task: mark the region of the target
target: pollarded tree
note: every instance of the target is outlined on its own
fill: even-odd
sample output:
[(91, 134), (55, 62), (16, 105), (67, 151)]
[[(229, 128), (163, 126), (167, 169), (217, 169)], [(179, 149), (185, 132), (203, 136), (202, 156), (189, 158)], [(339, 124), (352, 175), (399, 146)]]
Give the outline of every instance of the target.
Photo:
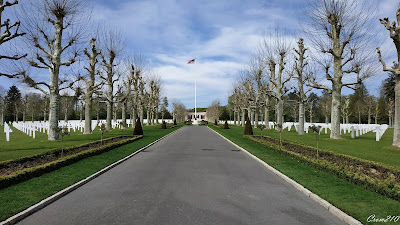
[[(86, 8), (87, 1), (77, 0), (33, 0), (23, 4), (22, 10), (19, 17), (25, 21), (23, 25), (28, 35), (26, 35), (29, 43), (35, 50), (31, 52), (28, 57), (28, 61), (31, 66), (36, 68), (49, 70), (50, 78), (48, 83), (47, 80), (39, 81), (31, 76), (27, 70), (21, 71), (19, 75), (14, 77), (19, 78), (29, 86), (39, 90), (48, 95), (50, 100), (49, 107), (49, 123), (48, 140), (57, 140), (59, 135), (58, 130), (59, 99), (60, 85), (69, 81), (60, 79), (60, 71), (63, 66), (69, 66), (74, 63), (78, 54), (74, 46), (80, 37), (81, 31), (77, 23), (82, 19), (79, 15), (87, 15)], [(48, 91), (44, 90), (48, 87)], [(72, 26), (75, 24), (77, 27)]]
[(288, 73), (285, 67), (287, 63), (287, 57), (290, 52), (290, 40), (287, 39), (277, 31), (276, 31), (274, 36), (268, 38), (264, 40), (264, 45), (262, 50), (269, 70), (269, 80), (274, 88), (274, 92), (267, 93), (272, 96), (277, 100), (276, 111), (276, 121), (279, 127), (282, 127), (283, 121), (283, 116), (284, 96), (289, 90), (286, 86), (287, 82), (289, 82), (292, 76), (292, 73)]
[(105, 67), (105, 76), (101, 75), (101, 79), (102, 78), (106, 84), (107, 89), (105, 95), (107, 107), (106, 129), (111, 131), (112, 127), (113, 107), (115, 102), (114, 95), (114, 85), (119, 79), (120, 74), (116, 74), (116, 69), (118, 58), (122, 55), (123, 49), (123, 40), (121, 32), (119, 30), (108, 27), (104, 27), (104, 32), (101, 38), (101, 45), (102, 47), (101, 54), (103, 66)]
[(173, 118), (174, 122), (176, 120), (178, 123), (184, 121), (187, 112), (185, 107), (182, 103), (175, 101), (173, 103)]
[(208, 121), (210, 122), (219, 121), (219, 118), (222, 112), (221, 113), (220, 102), (218, 100), (214, 100), (210, 106), (208, 107), (207, 112)]
[(164, 117), (166, 112), (167, 112), (168, 104), (169, 106), (168, 102), (168, 98), (166, 96), (162, 98), (161, 108), (160, 112), (161, 110), (162, 121), (164, 121)]
[(386, 64), (382, 58), (381, 53), (379, 48), (377, 48), (378, 57), (383, 67), (383, 71), (391, 72), (395, 75), (396, 79), (395, 88), (394, 87), (395, 93), (395, 101), (394, 120), (395, 122), (394, 127), (393, 146), (400, 147), (400, 66), (399, 68), (400, 62), (400, 30), (399, 26), (400, 22), (400, 6), (399, 4), (396, 14), (396, 21), (390, 23), (388, 18), (380, 19), (380, 21), (385, 27), (389, 32), (390, 37), (393, 41), (397, 51), (397, 62), (394, 62), (395, 65), (394, 68), (386, 68)]
[(67, 122), (68, 122), (68, 117), (69, 115), (72, 111), (74, 105), (77, 100), (75, 97), (76, 96), (70, 96), (66, 94), (61, 96), (60, 95), (61, 111), (64, 116), (64, 121)]
[(294, 79), (297, 79), (298, 83), (297, 90), (298, 88), (298, 94), (299, 108), (298, 106), (299, 114), (299, 123), (298, 134), (300, 135), (304, 135), (305, 133), (304, 129), (305, 117), (305, 104), (308, 98), (307, 94), (313, 89), (311, 88), (306, 89), (308, 90), (304, 90), (304, 87), (307, 81), (308, 81), (308, 77), (306, 73), (306, 67), (308, 64), (307, 60), (306, 51), (308, 50), (304, 45), (304, 41), (301, 37), (297, 43), (299, 48), (293, 50), (296, 52), (295, 58), (295, 62), (294, 68), (295, 74)]
[(331, 88), (315, 81), (311, 82), (314, 88), (328, 90), (332, 95), (331, 118), (331, 130), (330, 139), (340, 139), (340, 123), (341, 91), (343, 87), (353, 88), (362, 81), (365, 77), (359, 76), (356, 81), (347, 83), (343, 82), (343, 78), (355, 73), (361, 69), (359, 63), (352, 63), (359, 53), (363, 54), (363, 48), (368, 47), (368, 42), (366, 37), (373, 13), (372, 1), (369, 3), (365, 1), (353, 0), (318, 0), (313, 1), (308, 1), (309, 7), (309, 11), (304, 13), (309, 16), (309, 22), (305, 30), (314, 45), (322, 54), (321, 58), (328, 61), (324, 62), (326, 79), (331, 83)]
[(350, 103), (351, 101), (349, 96), (346, 96), (344, 99), (342, 108), (340, 109), (342, 110), (343, 124), (347, 123), (348, 125), (349, 121), (349, 116), (351, 116), (352, 112), (350, 112)]
[(265, 89), (265, 78), (264, 80), (265, 74), (264, 75), (266, 66), (261, 53), (257, 55), (252, 57), (249, 64), (249, 77), (254, 81), (255, 85), (255, 98), (251, 100), (253, 104), (253, 108), (251, 108), (251, 114), (254, 114), (254, 127), (256, 128), (258, 127), (259, 115), (260, 107), (261, 109), (263, 105), (264, 107)]
[(96, 77), (98, 70), (97, 66), (98, 62), (98, 58), (101, 53), (101, 50), (98, 50), (96, 44), (96, 38), (92, 38), (90, 41), (90, 51), (85, 47), (84, 52), (85, 56), (89, 59), (89, 66), (83, 68), (87, 71), (87, 75), (80, 75), (78, 79), (84, 81), (86, 87), (84, 91), (85, 111), (85, 125), (84, 134), (92, 134), (92, 122), (93, 94), (100, 89), (103, 84), (102, 82), (96, 83)]
[(153, 125), (154, 123), (155, 115), (157, 112), (158, 107), (160, 100), (160, 95), (161, 87), (162, 83), (160, 78), (158, 76), (154, 75), (155, 76), (152, 76), (148, 82), (148, 89), (146, 97), (147, 119), (147, 124), (149, 125)]

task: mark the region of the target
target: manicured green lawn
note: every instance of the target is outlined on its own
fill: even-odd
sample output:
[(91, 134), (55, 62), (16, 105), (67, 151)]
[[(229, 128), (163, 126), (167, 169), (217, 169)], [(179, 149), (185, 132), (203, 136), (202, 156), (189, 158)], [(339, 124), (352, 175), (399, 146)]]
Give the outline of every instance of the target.
[(144, 138), (134, 142), (123, 146), (102, 154), (85, 159), (73, 164), (43, 175), (4, 189), (0, 190), (0, 221), (4, 220), (13, 215), (65, 188), (93, 174), (111, 164), (123, 158), (175, 130), (179, 129), (181, 126), (165, 130), (160, 129), (160, 126), (144, 126)]
[[(400, 167), (400, 148), (392, 147), (393, 129), (389, 127), (386, 131), (381, 140), (378, 143), (375, 138), (375, 133), (371, 132), (355, 138), (356, 139), (351, 139), (351, 133), (342, 134), (342, 139), (338, 140), (333, 140), (329, 138), (329, 129), (327, 135), (324, 130), (322, 131), (319, 140), (319, 148), (332, 151), (343, 154), (377, 162), (383, 163), (388, 165)], [(316, 134), (311, 132), (302, 136), (298, 135), (293, 126), (290, 132), (286, 130), (282, 132), (282, 139), (293, 141), (316, 147)], [(263, 130), (263, 135), (272, 137), (279, 138), (279, 132), (274, 130)], [(260, 129), (253, 128), (254, 135), (261, 135)]]
[[(0, 162), (2, 161), (19, 158), (40, 153), (56, 148), (61, 148), (61, 140), (55, 141), (47, 141), (47, 134), (39, 132), (36, 132), (36, 139), (35, 139), (18, 130), (14, 128), (12, 133), (10, 135), (10, 142), (7, 142), (5, 133), (3, 132), (4, 128), (3, 126), (0, 126)], [(101, 133), (97, 127), (93, 132), (93, 134), (87, 135), (82, 134), (80, 131), (73, 132), (71, 128), (71, 136), (64, 136), (64, 147), (72, 146), (101, 140)], [(119, 129), (115, 129), (112, 131), (104, 133), (104, 138), (108, 138), (117, 136), (128, 135), (133, 135), (133, 128), (129, 128), (124, 130)], [(155, 125), (158, 129), (161, 125)]]
[[(367, 224), (367, 219), (370, 215), (375, 214), (377, 218), (385, 218), (391, 215), (400, 215), (400, 202), (391, 199), (370, 191), (358, 186), (338, 178), (332, 175), (305, 165), (291, 158), (270, 150), (261, 145), (243, 137), (243, 128), (233, 126), (228, 130), (220, 129), (210, 125), (210, 127), (256, 156), (289, 177), (313, 192), (363, 223)], [(284, 138), (295, 137), (295, 132), (284, 133)], [(315, 135), (311, 135), (304, 138), (311, 143)], [(279, 135), (271, 131), (267, 131), (275, 135)], [(326, 140), (322, 143), (330, 142)], [(343, 140), (337, 141), (342, 142)], [(267, 132), (262, 133), (267, 134)]]

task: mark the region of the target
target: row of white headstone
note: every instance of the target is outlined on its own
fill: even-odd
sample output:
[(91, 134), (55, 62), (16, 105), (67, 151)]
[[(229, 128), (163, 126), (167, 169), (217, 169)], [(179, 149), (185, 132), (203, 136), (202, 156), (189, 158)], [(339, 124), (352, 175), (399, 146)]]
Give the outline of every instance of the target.
[[(389, 126), (386, 124), (379, 125), (381, 124), (340, 124), (340, 134), (351, 133), (351, 138), (355, 138), (372, 131), (376, 133), (376, 141), (380, 141), (383, 135)], [(320, 126), (320, 133), (323, 132), (326, 134), (328, 133), (328, 129), (331, 130), (331, 124), (323, 123), (304, 123), (304, 130), (307, 134), (309, 131), (309, 127), (313, 125)], [(282, 124), (282, 129), (285, 130), (291, 131), (293, 126), (298, 133), (299, 124), (294, 122), (286, 122)], [(267, 127), (270, 129), (275, 129), (275, 123), (270, 121)], [(228, 121), (229, 124), (234, 124), (234, 121)], [(265, 122), (258, 122), (261, 124), (265, 125)], [(224, 123), (221, 120), (220, 123)]]
[[(26, 121), (24, 122), (21, 121), (17, 122), (13, 122), (12, 125), (15, 128), (21, 131), (34, 139), (36, 138), (36, 132), (48, 133), (49, 127), (49, 122), (39, 121)], [(64, 121), (59, 121), (59, 128), (66, 128), (70, 133), (72, 129), (74, 133), (78, 131), (83, 133), (85, 128), (85, 121), (75, 120), (70, 120), (66, 122)], [(6, 134), (6, 140), (10, 142), (10, 134), (12, 131), (11, 127), (6, 123), (4, 123), (4, 131)], [(97, 126), (101, 127), (101, 124), (105, 124), (107, 122), (104, 120), (92, 120), (92, 130), (96, 130)], [(122, 120), (112, 120), (112, 129), (121, 128), (122, 124), (121, 125)], [(127, 127), (131, 127), (134, 125), (131, 120), (126, 120)], [(164, 120), (168, 123), (172, 123), (172, 120)], [(144, 123), (148, 123), (146, 119), (144, 119)], [(157, 122), (161, 123), (162, 121), (161, 119)]]

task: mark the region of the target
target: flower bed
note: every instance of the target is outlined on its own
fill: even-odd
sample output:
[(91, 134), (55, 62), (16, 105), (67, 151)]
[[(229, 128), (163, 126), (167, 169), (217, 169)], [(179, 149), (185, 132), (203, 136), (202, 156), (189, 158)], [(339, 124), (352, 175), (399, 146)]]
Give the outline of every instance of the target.
[(279, 143), (279, 139), (275, 139), (270, 137), (252, 136), (245, 136), (248, 138), (265, 146), (316, 168), (321, 169), (353, 183), (396, 200), (400, 202), (400, 169), (382, 164), (332, 152), (324, 150), (319, 150), (318, 158), (316, 148), (293, 142), (284, 141), (280, 147)]

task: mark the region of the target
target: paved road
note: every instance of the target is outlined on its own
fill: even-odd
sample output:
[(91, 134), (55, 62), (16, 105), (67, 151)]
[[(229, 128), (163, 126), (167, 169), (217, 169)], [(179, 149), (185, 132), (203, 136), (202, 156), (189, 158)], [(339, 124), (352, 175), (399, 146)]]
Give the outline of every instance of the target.
[(20, 222), (20, 224), (86, 224), (167, 224), (171, 225), (180, 224), (286, 224), (343, 224), (342, 222), (319, 205), (267, 170), (257, 162), (214, 133), (206, 127), (184, 127), (177, 132), (146, 150), (50, 205)]

